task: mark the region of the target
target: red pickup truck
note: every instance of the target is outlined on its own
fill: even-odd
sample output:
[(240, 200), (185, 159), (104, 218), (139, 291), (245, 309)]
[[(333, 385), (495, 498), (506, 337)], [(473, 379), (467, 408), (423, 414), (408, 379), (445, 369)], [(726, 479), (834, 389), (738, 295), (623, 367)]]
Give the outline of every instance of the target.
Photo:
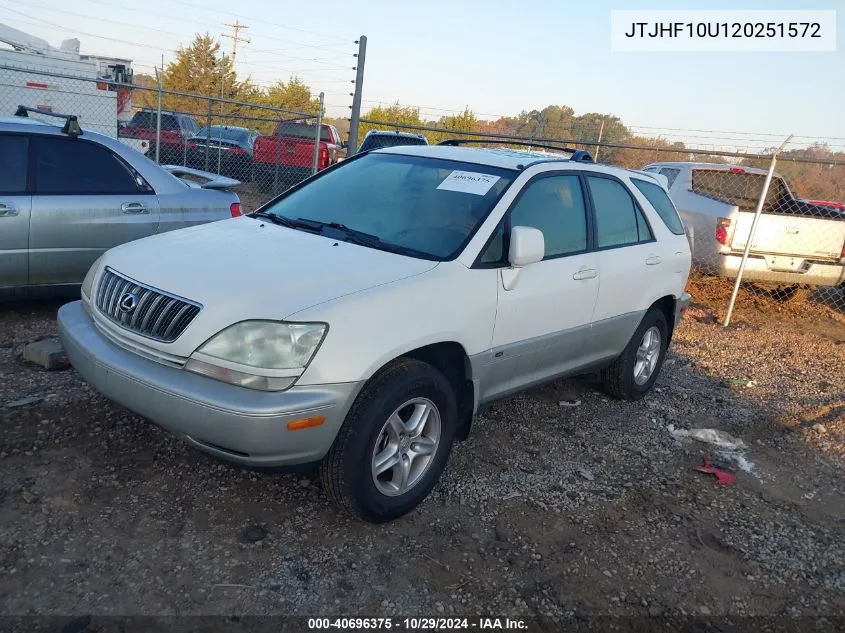
[[(253, 176), (259, 187), (260, 191), (265, 193), (275, 189), (279, 191), (284, 190), (304, 180), (312, 174), (316, 132), (316, 124), (301, 120), (279, 122), (270, 136), (260, 136), (255, 139), (253, 150)], [(317, 170), (322, 170), (338, 162), (340, 150), (345, 147), (336, 128), (330, 125), (322, 124), (318, 152)]]

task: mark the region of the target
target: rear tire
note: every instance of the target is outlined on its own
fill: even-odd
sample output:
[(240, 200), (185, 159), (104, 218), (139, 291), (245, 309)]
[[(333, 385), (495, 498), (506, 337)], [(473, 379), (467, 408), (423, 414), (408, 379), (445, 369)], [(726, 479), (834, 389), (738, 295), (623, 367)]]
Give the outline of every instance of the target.
[(652, 388), (658, 376), (664, 360), (668, 345), (669, 328), (664, 312), (653, 306), (646, 314), (622, 354), (608, 367), (601, 372), (601, 378), (605, 392), (615, 398), (635, 401), (644, 397)]
[(387, 522), (408, 513), (426, 498), (438, 480), (447, 462), (455, 432), (457, 417), (455, 394), (444, 375), (428, 364), (414, 359), (402, 358), (386, 366), (369, 381), (357, 398), (346, 418), (331, 449), (319, 465), (319, 476), (327, 496), (343, 510), (365, 521), (376, 523)]

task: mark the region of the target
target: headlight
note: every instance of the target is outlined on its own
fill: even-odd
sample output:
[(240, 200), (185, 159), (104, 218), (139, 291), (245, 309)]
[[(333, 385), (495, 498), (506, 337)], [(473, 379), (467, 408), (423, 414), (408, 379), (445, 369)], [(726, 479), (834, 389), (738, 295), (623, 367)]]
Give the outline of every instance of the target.
[(100, 265), (103, 256), (100, 256), (92, 265), (84, 278), (81, 289), (83, 298), (90, 299), (92, 295), (93, 287), (93, 282)]
[(313, 357), (325, 336), (327, 325), (322, 323), (285, 323), (270, 321), (244, 321), (228, 327), (203, 344), (186, 363), (184, 369), (238, 385), (261, 390), (283, 390), (292, 385)]

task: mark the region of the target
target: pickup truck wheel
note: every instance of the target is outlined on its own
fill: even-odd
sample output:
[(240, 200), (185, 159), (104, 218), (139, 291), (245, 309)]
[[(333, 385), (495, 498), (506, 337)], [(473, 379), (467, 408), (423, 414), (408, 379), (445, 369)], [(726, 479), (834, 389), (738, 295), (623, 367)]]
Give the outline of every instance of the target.
[(351, 514), (367, 521), (377, 523), (389, 521), (409, 512), (427, 497), (445, 467), (451, 448), (457, 421), (456, 399), (450, 384), (443, 374), (428, 364), (414, 359), (400, 359), (384, 368), (369, 381), (357, 398), (346, 418), (330, 451), (320, 464), (319, 473), (324, 490), (332, 501)]
[(622, 354), (607, 368), (602, 371), (601, 376), (605, 391), (614, 398), (632, 400), (639, 400), (649, 392), (657, 378), (665, 358), (668, 341), (668, 326), (665, 315), (660, 309), (652, 308), (646, 314)]

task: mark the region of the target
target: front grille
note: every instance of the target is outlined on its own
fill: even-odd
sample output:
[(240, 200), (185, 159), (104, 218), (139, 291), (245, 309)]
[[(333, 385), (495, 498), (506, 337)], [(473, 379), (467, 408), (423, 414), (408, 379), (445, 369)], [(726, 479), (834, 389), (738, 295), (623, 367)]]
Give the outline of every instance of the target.
[(99, 311), (115, 323), (128, 330), (154, 340), (169, 343), (177, 339), (201, 310), (201, 305), (183, 298), (158, 290), (119, 274), (107, 267), (100, 280), (96, 296), (96, 305)]

